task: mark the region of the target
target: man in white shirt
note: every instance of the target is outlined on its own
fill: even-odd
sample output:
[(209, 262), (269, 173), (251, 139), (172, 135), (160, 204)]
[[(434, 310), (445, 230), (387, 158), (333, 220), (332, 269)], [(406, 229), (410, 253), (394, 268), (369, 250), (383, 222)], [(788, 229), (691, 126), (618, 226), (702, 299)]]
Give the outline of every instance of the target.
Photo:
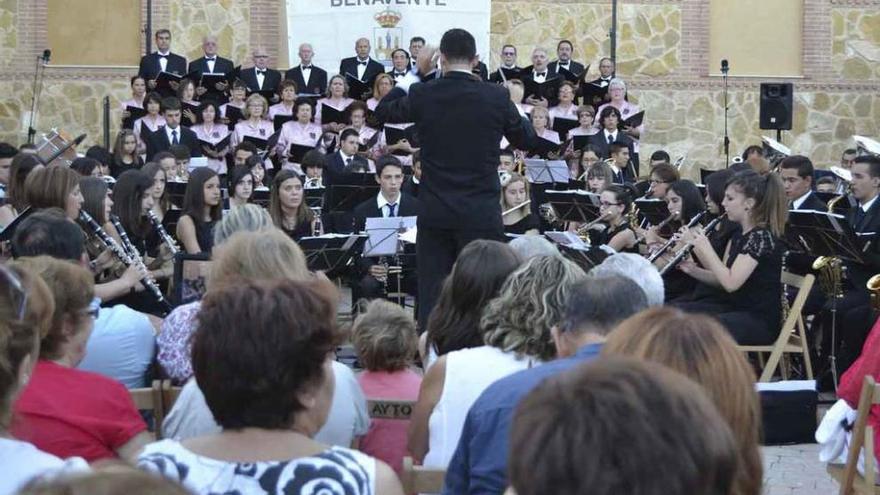
[(254, 49), (252, 59), (255, 67), (241, 70), (240, 77), (246, 84), (249, 93), (258, 92), (262, 93), (270, 103), (275, 103), (280, 100), (277, 96), (278, 88), (281, 82), (281, 73), (268, 67), (269, 61), (269, 56), (268, 51), (263, 47), (259, 46)]
[(410, 55), (405, 50), (398, 48), (392, 52), (391, 56), (393, 67), (387, 72), (394, 80), (395, 84), (400, 80), (405, 77), (410, 70)]
[(300, 45), (298, 52), (300, 60), (300, 64), (288, 70), (285, 75), (285, 79), (295, 81), (299, 95), (322, 95), (326, 92), (328, 77), (327, 72), (321, 68), (313, 65), (312, 61), (314, 54), (313, 46), (307, 42)]
[(349, 74), (366, 83), (371, 86), (376, 76), (385, 72), (385, 69), (383, 65), (370, 57), (371, 46), (368, 38), (361, 38), (356, 41), (355, 49), (356, 51), (356, 56), (343, 59), (340, 64), (340, 68), (339, 73), (343, 75)]
[(813, 175), (814, 171), (812, 163), (806, 156), (794, 155), (785, 158), (780, 164), (780, 175), (783, 182), (786, 196), (789, 202), (789, 210), (804, 210), (827, 211), (827, 207), (824, 202), (812, 193)]
[[(156, 79), (160, 72), (164, 72), (173, 73), (181, 76), (186, 73), (187, 63), (185, 58), (170, 51), (171, 37), (171, 32), (167, 29), (159, 29), (155, 35), (155, 40), (157, 48), (157, 52), (146, 55), (141, 58), (138, 75), (145, 78), (149, 89), (156, 89)], [(175, 84), (172, 84), (172, 89), (176, 89)]]

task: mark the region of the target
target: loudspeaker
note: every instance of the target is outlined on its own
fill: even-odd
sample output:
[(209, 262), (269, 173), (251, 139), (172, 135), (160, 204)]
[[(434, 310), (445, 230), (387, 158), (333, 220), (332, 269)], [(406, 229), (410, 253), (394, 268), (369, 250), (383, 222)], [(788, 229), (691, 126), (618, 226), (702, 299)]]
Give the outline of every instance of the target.
[(793, 99), (793, 83), (762, 83), (760, 86), (760, 129), (769, 130), (792, 130)]

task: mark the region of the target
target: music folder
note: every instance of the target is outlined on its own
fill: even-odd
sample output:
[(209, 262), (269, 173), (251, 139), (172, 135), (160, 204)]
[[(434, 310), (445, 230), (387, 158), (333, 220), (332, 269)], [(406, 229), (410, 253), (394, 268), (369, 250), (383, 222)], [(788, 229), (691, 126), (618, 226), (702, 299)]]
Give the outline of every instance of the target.
[[(581, 74), (576, 74), (566, 69), (557, 66), (557, 73), (565, 80), (576, 84), (579, 80)], [(587, 65), (582, 73), (586, 73), (589, 69), (590, 65)]]
[(597, 108), (605, 99), (608, 92), (608, 85), (604, 86), (591, 82), (582, 82), (580, 84), (580, 93), (583, 98), (583, 103), (592, 105)]
[(589, 143), (589, 139), (591, 136), (578, 135), (572, 137), (573, 146), (574, 150), (579, 151), (583, 150)]
[(309, 270), (314, 271), (325, 271), (329, 278), (333, 278), (352, 261), (355, 255), (361, 252), (367, 239), (367, 235), (353, 234), (327, 234), (320, 236), (311, 236), (302, 238), (297, 242), (304, 252)]
[(526, 171), (526, 176), (530, 183), (536, 184), (563, 183), (567, 184), (570, 179), (570, 171), (566, 162), (562, 160), (525, 159)]
[(196, 124), (197, 122), (191, 119), (182, 113), (187, 110), (191, 111), (196, 117), (197, 121), (199, 117), (199, 105), (185, 102), (181, 101), (181, 125), (186, 127), (190, 127)]
[(533, 147), (528, 150), (529, 154), (538, 156), (545, 159), (549, 158), (551, 154), (559, 154), (562, 148), (562, 143), (558, 143), (544, 138), (538, 137)]
[(231, 138), (231, 134), (229, 134), (218, 142), (214, 143), (200, 139), (199, 140), (200, 146), (206, 147), (214, 152), (219, 152), (223, 150), (229, 146)]
[(243, 141), (252, 143), (259, 150), (263, 151), (268, 149), (268, 139), (264, 139), (253, 136), (244, 136), (242, 139)]
[(288, 161), (294, 163), (302, 163), (304, 157), (306, 153), (315, 149), (315, 146), (310, 146), (295, 144), (291, 144), (289, 149), (288, 156)]
[(127, 105), (125, 109), (129, 114), (129, 117), (122, 119), (122, 125), (123, 129), (133, 129), (134, 122), (138, 119), (143, 117), (147, 115), (147, 111), (143, 108)]
[(273, 124), (275, 131), (279, 131), (285, 123), (289, 122), (294, 120), (295, 116), (293, 115), (278, 115), (276, 114), (273, 118)]
[(228, 126), (230, 130), (233, 130), (235, 126), (238, 122), (244, 118), (241, 109), (230, 104), (225, 105), (225, 113), (224, 117), (229, 120)]
[(369, 83), (361, 80), (357, 77), (347, 72), (345, 75), (345, 79), (349, 86), (349, 97), (363, 100), (365, 95), (372, 94), (372, 88)]
[(641, 111), (625, 119), (620, 122), (618, 126), (621, 130), (627, 126), (634, 128), (638, 127), (643, 124), (644, 119), (645, 111)]
[(559, 86), (563, 79), (557, 76), (550, 76), (543, 82), (539, 83), (530, 78), (525, 78), (523, 82), (525, 89), (524, 99), (530, 96), (537, 98), (542, 98), (548, 100), (555, 100), (558, 94)]
[(561, 139), (565, 140), (570, 130), (577, 128), (580, 124), (577, 119), (561, 118), (563, 117), (555, 117), (553, 121), (552, 129), (558, 133)]
[(335, 123), (345, 125), (348, 123), (347, 114), (347, 110), (339, 110), (330, 106), (325, 103), (321, 103), (321, 124)]
[(416, 227), (417, 217), (413, 216), (407, 217), (374, 217), (366, 218), (366, 224), (365, 228), (368, 238), (364, 247), (363, 255), (365, 257), (392, 256), (399, 253), (401, 237), (405, 236), (407, 232)]
[(207, 89), (208, 93), (218, 93), (223, 91), (216, 88), (216, 84), (221, 83), (227, 83), (227, 75), (222, 73), (202, 73), (198, 85)]

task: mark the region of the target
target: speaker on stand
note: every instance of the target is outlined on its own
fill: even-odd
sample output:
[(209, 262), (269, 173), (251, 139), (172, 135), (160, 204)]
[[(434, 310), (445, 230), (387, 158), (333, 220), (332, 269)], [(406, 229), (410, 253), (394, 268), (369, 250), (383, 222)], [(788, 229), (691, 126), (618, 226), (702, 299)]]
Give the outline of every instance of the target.
[(760, 106), (759, 113), (760, 129), (765, 130), (777, 130), (777, 141), (781, 142), (781, 132), (784, 130), (791, 130), (793, 118), (793, 83), (761, 83), (760, 88)]

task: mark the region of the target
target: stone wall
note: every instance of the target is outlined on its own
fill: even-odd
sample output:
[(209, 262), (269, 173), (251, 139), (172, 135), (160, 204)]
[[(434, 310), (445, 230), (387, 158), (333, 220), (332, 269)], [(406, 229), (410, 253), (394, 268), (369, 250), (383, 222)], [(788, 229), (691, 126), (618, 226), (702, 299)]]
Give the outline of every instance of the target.
[[(618, 74), (628, 82), (630, 98), (648, 112), (642, 150), (644, 156), (661, 147), (675, 156), (687, 154), (685, 174), (696, 178), (698, 169), (722, 167), (723, 103), (720, 78), (708, 76), (709, 0), (621, 0), (618, 18)], [(790, 80), (795, 84), (794, 129), (783, 136), (784, 143), (824, 165), (835, 161), (853, 134), (880, 135), (880, 0), (804, 0), (804, 77)], [(574, 41), (576, 59), (593, 65), (590, 73), (597, 73), (596, 61), (609, 50), (610, 3), (605, 0), (493, 0), (491, 20), (491, 54), (484, 54), (491, 68), (497, 66), (500, 47), (509, 42), (518, 47), (520, 64), (527, 65), (532, 47), (543, 46), (552, 52), (560, 38)], [(285, 57), (283, 0), (154, 0), (154, 30), (169, 25), (174, 35), (173, 48), (191, 58), (199, 55), (200, 38), (209, 31), (219, 36), (221, 53), (247, 65), (251, 47), (263, 43), (275, 61)], [(33, 59), (45, 46), (45, 0), (0, 0), (0, 125), (0, 139), (20, 143), (25, 137), (24, 113), (30, 109)], [(47, 68), (38, 125), (42, 131), (58, 125), (74, 134), (88, 132), (87, 145), (102, 141), (101, 98), (110, 96), (112, 111), (111, 129), (117, 129), (119, 102), (129, 97), (128, 78), (133, 72), (132, 68)], [(730, 78), (729, 128), (733, 155), (771, 132), (758, 129), (759, 79)]]

